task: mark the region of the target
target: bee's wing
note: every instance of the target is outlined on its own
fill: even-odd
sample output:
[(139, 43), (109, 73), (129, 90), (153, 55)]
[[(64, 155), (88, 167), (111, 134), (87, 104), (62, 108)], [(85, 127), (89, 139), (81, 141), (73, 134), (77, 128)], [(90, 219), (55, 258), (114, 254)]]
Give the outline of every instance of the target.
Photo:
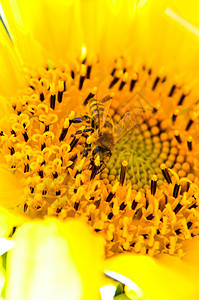
[(128, 100), (128, 104), (126, 106), (129, 111), (124, 116), (120, 121), (118, 125), (117, 136), (117, 141), (119, 140), (132, 130), (134, 127), (140, 124), (143, 118), (144, 113), (147, 111), (152, 111), (154, 108), (141, 93), (137, 92)]
[(143, 111), (141, 112), (140, 110), (140, 114), (135, 114), (132, 112), (127, 112), (124, 116), (120, 121), (118, 125), (118, 127), (116, 141), (120, 140), (123, 137), (128, 133), (136, 126), (140, 123), (143, 117)]
[(154, 107), (144, 96), (141, 92), (136, 92), (128, 99), (128, 103), (124, 106), (127, 106), (129, 111), (135, 108), (139, 108), (144, 112), (148, 111), (152, 111), (154, 108)]

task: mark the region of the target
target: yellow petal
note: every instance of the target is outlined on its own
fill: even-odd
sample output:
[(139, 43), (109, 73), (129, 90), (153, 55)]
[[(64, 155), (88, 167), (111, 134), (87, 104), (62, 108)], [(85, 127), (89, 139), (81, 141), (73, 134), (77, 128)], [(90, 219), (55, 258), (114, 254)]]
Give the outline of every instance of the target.
[(143, 291), (145, 296), (152, 300), (162, 300), (166, 300), (170, 299), (175, 300), (198, 299), (199, 293), (197, 283), (199, 277), (196, 272), (192, 272), (192, 268), (179, 259), (178, 258), (169, 256), (170, 255), (161, 256), (161, 261), (147, 256), (137, 255), (120, 255), (108, 260), (106, 263), (106, 269), (115, 272), (119, 273), (131, 279)]
[[(193, 80), (193, 75), (198, 76), (198, 68), (195, 67), (197, 58), (198, 48), (198, 20), (196, 23), (196, 15), (198, 15), (199, 5), (193, 0), (191, 2), (177, 0), (172, 2), (171, 0), (163, 1), (151, 0), (153, 1), (146, 1), (138, 11), (138, 16), (136, 25), (135, 25), (138, 30), (135, 31), (137, 42), (132, 46), (135, 51), (135, 56), (136, 54), (143, 60), (145, 60), (155, 68), (160, 68), (164, 67), (164, 72), (169, 72), (169, 76), (173, 76), (175, 79), (184, 78), (186, 83)], [(186, 75), (191, 73), (191, 78)]]
[(19, 57), (18, 57), (13, 44), (4, 27), (1, 21), (0, 23), (0, 64), (1, 68), (0, 79), (0, 85), (1, 95), (7, 96), (12, 95), (16, 92), (16, 90), (20, 88), (24, 81), (24, 79), (22, 76), (22, 69), (20, 63)]
[(7, 299), (11, 300), (44, 299), (48, 300), (53, 299), (68, 299), (72, 300), (89, 299), (99, 299), (100, 282), (99, 277), (101, 266), (101, 250), (103, 243), (94, 236), (82, 222), (72, 220), (65, 223), (52, 219), (41, 222), (37, 222), (25, 224), (16, 232), (14, 240), (16, 244), (15, 248), (8, 253), (8, 276)]
[(39, 66), (49, 58), (58, 60), (63, 60), (67, 57), (75, 57), (76, 51), (81, 51), (81, 29), (78, 5), (79, 1), (70, 0), (66, 1), (60, 0), (56, 1), (41, 1), (37, 0), (23, 1), (15, 1), (17, 0), (6, 1), (2, 0), (2, 5), (11, 30), (12, 36), (14, 36), (14, 42), (18, 48), (24, 62), (30, 66)]

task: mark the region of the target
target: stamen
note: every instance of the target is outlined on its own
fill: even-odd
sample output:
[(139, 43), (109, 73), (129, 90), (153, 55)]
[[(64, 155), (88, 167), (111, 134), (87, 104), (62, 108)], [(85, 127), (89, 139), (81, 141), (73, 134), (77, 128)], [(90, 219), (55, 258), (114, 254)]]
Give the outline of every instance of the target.
[(127, 160), (124, 160), (122, 163), (121, 167), (120, 176), (120, 184), (123, 185), (124, 183), (126, 172), (128, 163)]
[(53, 83), (54, 84), (50, 84), (50, 90), (51, 94), (50, 99), (50, 106), (54, 111), (55, 107), (55, 102), (56, 98), (55, 91), (55, 84)]
[(27, 132), (26, 131), (23, 133), (22, 134), (24, 137), (25, 142), (27, 142), (29, 138)]
[(86, 71), (87, 73), (86, 69), (86, 65), (82, 64), (81, 67), (80, 73), (79, 86), (79, 90), (81, 90), (83, 86), (84, 81), (86, 76)]
[(113, 198), (115, 195), (117, 189), (119, 185), (118, 181), (112, 188), (112, 189), (105, 201), (108, 202), (110, 202)]
[(156, 77), (156, 78), (153, 85), (152, 90), (154, 91), (155, 90), (158, 83), (160, 79), (160, 77)]
[(179, 113), (179, 111), (177, 108), (172, 116), (172, 121), (174, 124), (176, 120)]
[[(174, 210), (173, 210), (175, 214), (177, 214), (183, 206), (184, 205), (182, 205), (179, 203), (178, 203)], [(177, 196), (172, 196), (175, 198), (177, 198)], [(176, 192), (177, 190), (179, 188), (176, 188)], [(174, 189), (175, 189), (175, 188), (174, 187)]]
[(187, 140), (187, 146), (189, 151), (192, 151), (193, 148), (192, 143), (192, 138), (190, 135)]
[(179, 189), (180, 189), (180, 185), (179, 184), (175, 184), (173, 192), (173, 197), (176, 198), (178, 197)]
[(64, 123), (64, 128), (63, 126), (62, 131), (60, 135), (59, 140), (60, 142), (64, 140), (68, 131), (69, 127), (72, 123), (72, 121), (67, 118), (66, 119)]
[(84, 99), (83, 105), (87, 105), (89, 100), (95, 96), (95, 94), (91, 93), (89, 93), (89, 94), (85, 100)]
[(74, 209), (77, 211), (79, 207), (80, 203), (81, 202), (75, 202), (74, 205)]
[(70, 148), (70, 152), (71, 152), (78, 142), (79, 140), (79, 138), (74, 137), (70, 144), (71, 150)]
[(90, 77), (92, 66), (90, 65), (87, 66), (87, 71), (86, 78), (89, 79), (90, 79)]
[(165, 165), (166, 164), (161, 164), (161, 166), (160, 167), (165, 178), (169, 185), (170, 184), (172, 183), (170, 175), (168, 169)]
[(170, 93), (169, 91), (168, 97), (172, 97), (176, 88), (176, 85), (173, 85), (171, 88)]
[(114, 76), (116, 69), (117, 68), (113, 68), (113, 69), (111, 73), (112, 76)]
[(185, 94), (182, 94), (177, 105), (179, 106), (182, 105), (186, 96)]
[(132, 92), (138, 80), (138, 74), (136, 73), (132, 74), (134, 75), (130, 83), (130, 92)]
[(118, 77), (114, 77), (109, 86), (109, 90), (110, 89), (119, 81), (119, 78)]
[(189, 122), (188, 122), (185, 130), (188, 131), (193, 123), (194, 123), (194, 120), (190, 119)]
[(123, 76), (122, 80), (120, 84), (119, 89), (121, 91), (125, 85), (128, 78), (128, 74), (126, 71)]
[(174, 133), (174, 135), (178, 143), (181, 144), (182, 142), (180, 135), (178, 130), (175, 130)]
[(59, 81), (58, 92), (58, 102), (61, 103), (62, 102), (64, 87), (64, 82), (63, 81)]
[(40, 94), (40, 100), (42, 103), (45, 99), (44, 94), (42, 91)]
[(157, 176), (155, 175), (153, 175), (151, 181), (151, 194), (154, 196), (156, 192), (157, 184)]

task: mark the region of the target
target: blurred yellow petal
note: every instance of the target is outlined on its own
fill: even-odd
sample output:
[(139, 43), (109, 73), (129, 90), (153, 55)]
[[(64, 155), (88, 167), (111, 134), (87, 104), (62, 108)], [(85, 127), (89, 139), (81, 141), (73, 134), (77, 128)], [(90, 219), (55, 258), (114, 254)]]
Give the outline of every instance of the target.
[(23, 180), (20, 180), (20, 174), (17, 176), (13, 174), (9, 171), (5, 169), (1, 168), (0, 169), (0, 205), (5, 207), (6, 208), (13, 208), (17, 206), (22, 200), (23, 202), (23, 192), (25, 185), (23, 184)]
[(78, 52), (80, 53), (81, 47), (81, 30), (78, 6), (80, 1), (67, 0), (67, 1), (60, 0), (57, 2), (51, 1), (41, 1), (37, 0), (31, 1), (19, 1), (13, 0), (7, 1), (2, 0), (2, 4), (12, 35), (14, 38), (13, 43), (16, 45), (25, 65), (34, 66), (41, 66), (42, 63), (46, 63), (47, 59), (59, 60), (63, 60), (69, 57), (75, 57)]
[(189, 23), (197, 28), (198, 24), (197, 24), (195, 15), (197, 15), (199, 7), (195, 1), (188, 2), (186, 1), (172, 1), (168, 0), (160, 1), (152, 0), (146, 2), (138, 11), (138, 16), (136, 25), (138, 30), (136, 32), (137, 43), (132, 46), (138, 56), (145, 60), (155, 68), (159, 69), (164, 68), (164, 71), (169, 73), (169, 76), (176, 78), (182, 77), (187, 83), (194, 84), (193, 80), (197, 82), (198, 70), (195, 66), (196, 59), (199, 48), (199, 40), (197, 36), (183, 25), (183, 23), (174, 18), (168, 13), (168, 9), (181, 17), (184, 21)]
[(11, 300), (44, 299), (48, 300), (52, 299), (69, 299), (73, 300), (88, 299), (99, 299), (100, 277), (100, 271), (102, 271), (102, 264), (103, 242), (101, 245), (101, 240), (94, 236), (87, 227), (83, 223), (72, 220), (65, 223), (60, 222), (53, 219), (50, 219), (43, 222), (28, 223), (24, 225), (16, 232), (14, 237), (15, 247), (8, 252), (8, 259), (7, 266), (8, 270), (7, 299)]
[(148, 256), (122, 254), (124, 255), (119, 255), (106, 261), (105, 265), (106, 270), (110, 270), (121, 274), (129, 278), (141, 288), (145, 296), (152, 300), (165, 300), (170, 299), (175, 300), (198, 299), (199, 295), (197, 284), (199, 281), (199, 276), (197, 272), (193, 271), (190, 265), (184, 263), (181, 259), (174, 257), (168, 255), (162, 256), (158, 259), (154, 259)]
[[(20, 60), (15, 50), (14, 46), (9, 37), (1, 21), (0, 22), (0, 62), (1, 68), (0, 81), (1, 97), (4, 96), (8, 96), (13, 95), (16, 91), (18, 89), (24, 84), (24, 79), (22, 69), (20, 64)], [(6, 99), (3, 100), (6, 101)]]

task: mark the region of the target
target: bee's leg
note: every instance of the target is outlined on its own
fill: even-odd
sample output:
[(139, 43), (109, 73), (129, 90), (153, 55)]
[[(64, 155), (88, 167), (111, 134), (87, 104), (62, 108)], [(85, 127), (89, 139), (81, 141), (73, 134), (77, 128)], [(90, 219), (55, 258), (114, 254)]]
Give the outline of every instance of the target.
[(86, 115), (84, 115), (80, 117), (75, 118), (71, 120), (71, 124), (74, 123), (79, 123), (83, 122), (90, 123), (92, 122), (92, 117), (88, 115), (84, 114)]
[(92, 133), (94, 130), (93, 128), (86, 128), (78, 130), (77, 130), (73, 136), (74, 136), (74, 137), (70, 144), (71, 148), (70, 152), (71, 150), (72, 152), (72, 150), (76, 145), (81, 137), (81, 136), (85, 136), (83, 137), (87, 138), (87, 133), (90, 132)]
[(98, 173), (101, 173), (106, 167), (106, 165), (103, 161), (100, 166), (100, 169)]
[(86, 144), (85, 147), (84, 151), (82, 153), (82, 157), (87, 157), (89, 152), (91, 151), (91, 148), (89, 144)]
[(96, 175), (100, 172), (100, 166), (96, 166), (94, 163), (94, 161), (91, 166), (92, 174), (91, 172), (90, 180), (94, 179)]

